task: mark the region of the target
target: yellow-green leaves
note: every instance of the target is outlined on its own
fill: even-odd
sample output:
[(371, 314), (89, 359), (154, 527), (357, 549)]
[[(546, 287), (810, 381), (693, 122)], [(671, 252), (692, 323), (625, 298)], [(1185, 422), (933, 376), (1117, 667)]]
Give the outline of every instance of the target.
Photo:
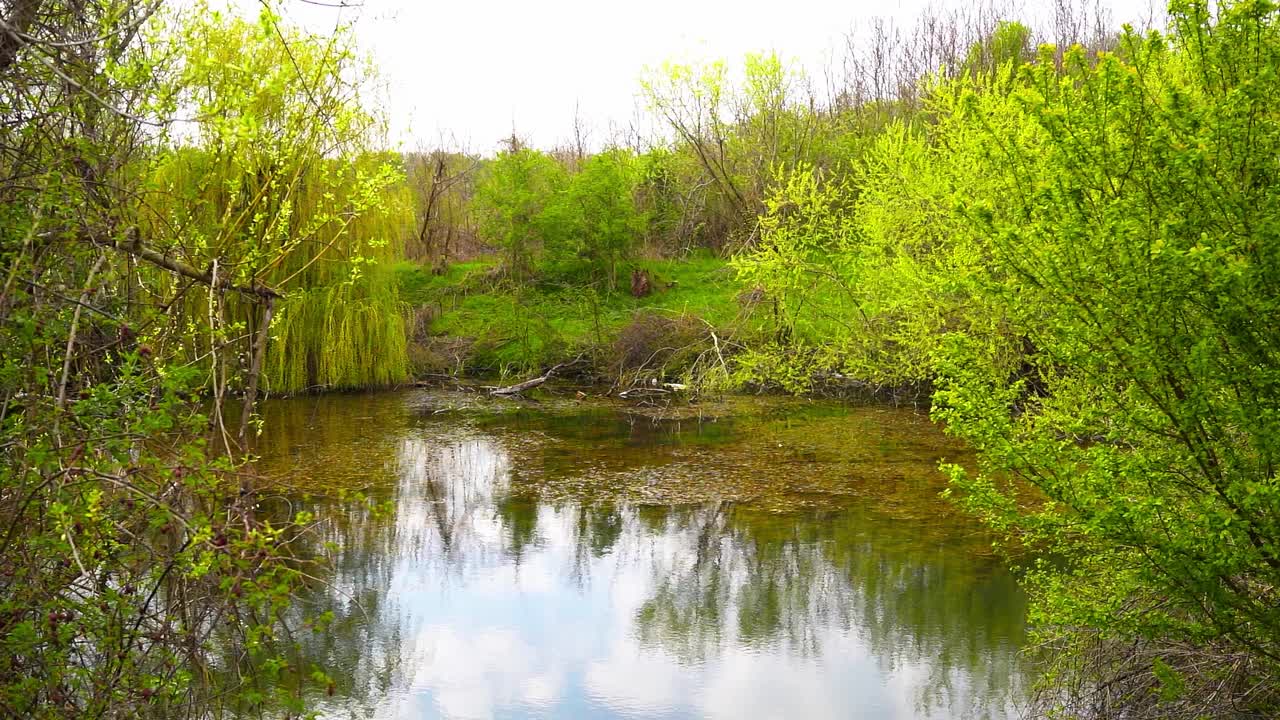
[[(386, 273), (376, 271), (381, 264), (398, 260), (414, 227), (413, 207), (400, 158), (377, 147), (383, 122), (378, 113), (360, 101), (370, 73), (355, 52), (351, 34), (341, 27), (330, 36), (311, 35), (293, 28), (266, 7), (254, 21), (204, 10), (201, 4), (177, 20), (178, 34), (168, 38), (170, 52), (180, 58), (170, 93), (188, 121), (160, 147), (144, 170), (152, 191), (137, 212), (152, 245), (169, 248), (197, 267), (213, 267), (243, 286), (262, 284), (286, 296), (275, 317), (281, 327), (267, 355), (268, 388), (289, 393), (311, 387), (384, 385), (404, 378), (404, 340), (387, 340), (397, 328), (403, 334), (402, 310)], [(195, 327), (208, 326), (189, 348), (193, 360), (217, 372), (213, 349), (244, 332), (259, 310), (233, 300), (224, 305), (198, 290), (184, 294), (177, 309), (191, 317)], [(348, 357), (380, 358), (365, 374), (346, 365), (341, 372), (324, 371), (319, 356), (330, 345)], [(375, 322), (350, 322), (370, 312), (384, 315)], [(299, 358), (308, 373), (283, 372)], [(324, 306), (306, 310), (292, 307), (317, 300)]]

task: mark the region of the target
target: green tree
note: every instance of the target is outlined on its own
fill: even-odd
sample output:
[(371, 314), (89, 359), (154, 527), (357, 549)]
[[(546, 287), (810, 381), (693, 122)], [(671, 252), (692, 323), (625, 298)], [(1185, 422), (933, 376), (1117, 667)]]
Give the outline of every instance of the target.
[(1041, 711), (1068, 717), (1228, 717), (1240, 712), (1269, 717), (1277, 710), (1280, 621), (1274, 596), (1280, 580), (1280, 496), (1275, 471), (1280, 403), (1280, 336), (1266, 319), (1278, 313), (1280, 260), (1274, 240), (1280, 209), (1274, 189), (1280, 134), (1274, 111), (1280, 43), (1276, 6), (1268, 2), (1230, 2), (1211, 13), (1203, 3), (1178, 2), (1169, 34), (1126, 32), (1116, 53), (1044, 47), (1033, 66), (1018, 68), (1027, 35), (1009, 23), (973, 51), (971, 70), (924, 85), (925, 122), (900, 123), (880, 134), (852, 174), (810, 169), (781, 173), (761, 223), (762, 245), (737, 261), (744, 279), (762, 286), (778, 304), (786, 342), (747, 354), (743, 365), (802, 389), (814, 372), (837, 368), (877, 384), (913, 380), (937, 383), (935, 415), (980, 450), (980, 473), (952, 469), (955, 493), (1031, 559), (1032, 617), (1049, 652)]
[(763, 208), (777, 166), (790, 167), (808, 158), (815, 113), (800, 103), (804, 77), (774, 54), (748, 54), (743, 61), (740, 83), (734, 81), (729, 64), (723, 61), (693, 64), (668, 62), (647, 72), (642, 81), (642, 92), (649, 106), (675, 135), (674, 150), (678, 153), (681, 182), (694, 191), (684, 196), (684, 213), (695, 220), (689, 223), (698, 228), (702, 243), (715, 247), (752, 245), (757, 237), (755, 217)]
[(757, 248), (733, 260), (742, 280), (771, 294), (783, 345), (751, 349), (742, 360), (744, 374), (752, 380), (780, 382), (793, 389), (806, 389), (814, 374), (836, 371), (881, 386), (928, 384), (936, 374), (936, 355), (945, 336), (959, 332), (981, 343), (1006, 366), (1017, 363), (1017, 343), (1001, 326), (1002, 309), (979, 291), (979, 279), (988, 267), (980, 233), (968, 219), (953, 212), (958, 197), (992, 197), (1001, 192), (987, 163), (989, 138), (962, 110), (969, 104), (979, 104), (990, 127), (1016, 127), (1023, 119), (1008, 93), (1017, 87), (1012, 64), (1006, 64), (996, 78), (930, 79), (925, 103), (936, 119), (930, 124), (903, 122), (891, 124), (871, 138), (850, 171), (842, 172), (804, 166), (780, 174), (760, 221), (761, 240)]
[(575, 265), (585, 265), (589, 271), (601, 274), (609, 290), (616, 289), (618, 266), (630, 259), (644, 226), (644, 218), (636, 207), (637, 170), (635, 160), (627, 151), (614, 149), (587, 158), (580, 171), (570, 177), (565, 189), (548, 202), (539, 216), (538, 223), (547, 245), (547, 254), (550, 261), (571, 272)]
[(1026, 25), (1015, 21), (1000, 21), (989, 35), (972, 44), (962, 66), (962, 73), (977, 79), (994, 79), (1002, 69), (1011, 64), (1018, 65), (1033, 59), (1032, 32)]
[[(208, 14), (209, 20), (187, 21), (166, 37), (165, 51), (173, 68), (158, 99), (166, 109), (202, 119), (162, 138), (139, 172), (149, 181), (144, 202), (137, 205), (141, 238), (157, 251), (197, 268), (210, 268), (239, 286), (271, 288), (271, 314), (196, 289), (183, 295), (171, 322), (180, 327), (193, 320), (207, 323), (212, 301), (216, 327), (188, 340), (189, 359), (208, 368), (211, 383), (253, 384), (253, 363), (240, 361), (228, 339), (261, 329), (264, 319), (275, 320), (260, 354), (268, 388), (278, 392), (297, 392), (313, 387), (362, 387), (397, 383), (406, 377), (405, 323), (393, 279), (378, 268), (402, 257), (405, 238), (413, 232), (412, 200), (397, 157), (372, 151), (383, 122), (362, 105), (360, 93), (371, 77), (355, 52), (350, 32), (340, 28), (330, 37), (313, 36), (281, 26), (280, 18), (268, 9), (255, 22), (209, 12), (201, 4), (191, 17)], [(250, 368), (250, 377), (236, 376), (237, 366)]]
[(543, 212), (556, 193), (564, 187), (567, 177), (565, 169), (548, 154), (522, 147), (514, 147), (501, 153), (486, 166), (476, 188), (474, 210), (479, 218), (481, 238), (502, 248), (506, 270), (516, 282), (526, 281), (534, 276), (536, 264), (545, 249), (544, 224), (540, 220)]

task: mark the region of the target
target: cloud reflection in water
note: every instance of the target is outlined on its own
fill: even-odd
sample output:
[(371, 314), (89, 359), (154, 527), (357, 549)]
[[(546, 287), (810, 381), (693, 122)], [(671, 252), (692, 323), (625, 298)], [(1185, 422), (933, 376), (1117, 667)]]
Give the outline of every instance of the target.
[[(895, 517), (870, 501), (841, 500), (833, 506), (776, 513), (741, 502), (708, 501), (676, 506), (627, 502), (625, 497), (547, 495), (539, 485), (549, 473), (562, 475), (566, 457), (580, 476), (609, 433), (588, 416), (590, 441), (555, 431), (566, 419), (535, 432), (525, 423), (509, 427), (415, 422), (391, 411), (394, 420), (375, 444), (387, 455), (395, 512), (384, 519), (347, 511), (325, 537), (338, 545), (331, 587), (313, 601), (332, 606), (338, 619), (328, 637), (307, 647), (315, 662), (341, 675), (339, 696), (322, 705), (324, 717), (431, 718), (568, 717), (705, 718), (1000, 718), (1012, 716), (1023, 689), (1021, 660), (1023, 598), (1009, 574), (990, 556), (971, 553), (972, 527), (957, 519)], [(601, 459), (611, 472), (662, 472), (662, 454), (632, 436), (623, 444), (634, 457)], [(841, 460), (818, 453), (761, 473), (838, 472)], [(921, 420), (910, 448), (879, 442), (874, 452), (919, 454), (937, 432)], [(319, 466), (340, 462), (342, 437), (325, 436), (326, 454)], [(716, 453), (755, 436), (755, 431), (717, 439)], [(913, 464), (930, 473), (936, 457)]]

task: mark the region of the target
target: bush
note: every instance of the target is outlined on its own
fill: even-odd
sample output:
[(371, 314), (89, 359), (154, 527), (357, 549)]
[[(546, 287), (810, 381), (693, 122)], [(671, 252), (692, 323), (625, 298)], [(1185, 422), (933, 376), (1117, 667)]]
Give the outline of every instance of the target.
[(522, 282), (534, 277), (536, 264), (548, 243), (543, 232), (547, 225), (543, 213), (566, 184), (567, 178), (564, 168), (550, 155), (527, 148), (517, 148), (501, 153), (488, 164), (475, 192), (475, 211), (479, 219), (479, 228), (482, 239), (501, 247), (506, 270), (515, 281)]
[(610, 291), (617, 290), (619, 268), (633, 256), (635, 246), (644, 228), (644, 218), (637, 210), (635, 197), (638, 175), (633, 157), (624, 150), (611, 150), (593, 156), (586, 161), (582, 169), (571, 178), (565, 191), (549, 202), (539, 220), (543, 235), (547, 240), (546, 256), (549, 267), (559, 275), (600, 282)]
[(649, 312), (636, 313), (633, 320), (621, 329), (613, 347), (614, 363), (619, 377), (643, 375), (659, 379), (669, 379), (676, 373), (682, 373), (711, 345), (706, 322), (689, 315), (670, 316)]
[[(1280, 327), (1272, 320), (1280, 315), (1280, 193), (1280, 129), (1273, 102), (1280, 94), (1280, 27), (1275, 6), (1264, 2), (1225, 3), (1214, 18), (1200, 3), (1175, 2), (1172, 35), (1125, 33), (1119, 55), (1068, 50), (1060, 63), (1050, 48), (1023, 75), (1015, 98), (1023, 114), (1020, 124), (994, 123), (976, 99), (964, 104), (967, 125), (987, 139), (983, 165), (997, 183), (992, 193), (956, 192), (954, 205), (979, 233), (985, 269), (976, 287), (1000, 313), (1005, 332), (1023, 342), (1024, 366), (1017, 372), (993, 358), (989, 346), (963, 334), (951, 335), (942, 346), (937, 416), (981, 451), (982, 473), (951, 472), (968, 505), (1019, 544), (1061, 560), (1035, 564), (1028, 579), (1036, 600), (1033, 618), (1055, 655), (1046, 707), (1071, 717), (1184, 718), (1274, 716), (1280, 709), (1280, 543)], [(1041, 495), (1028, 505), (1020, 481), (1030, 482)]]

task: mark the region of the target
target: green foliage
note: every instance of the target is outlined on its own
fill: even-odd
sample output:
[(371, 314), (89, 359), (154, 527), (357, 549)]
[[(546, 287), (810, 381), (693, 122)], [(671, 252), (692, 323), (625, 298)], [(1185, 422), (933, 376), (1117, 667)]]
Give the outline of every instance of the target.
[(265, 370), (268, 389), (284, 392), (296, 392), (317, 389), (353, 389), (395, 385), (408, 377), (405, 314), (401, 306), (394, 277), (384, 269), (357, 283), (340, 283), (307, 290), (291, 296), (273, 323), (273, 350), (268, 355)]
[(1053, 655), (1043, 709), (1073, 717), (1218, 717), (1230, 711), (1209, 690), (1230, 686), (1234, 704), (1265, 716), (1277, 709), (1280, 621), (1274, 594), (1280, 583), (1280, 493), (1275, 470), (1280, 412), (1280, 336), (1266, 319), (1280, 313), (1279, 201), (1274, 189), (1280, 138), (1272, 101), (1280, 90), (1280, 31), (1274, 4), (1237, 1), (1210, 13), (1199, 3), (1175, 3), (1170, 35), (1125, 33), (1117, 53), (1044, 48), (1034, 64), (1020, 68), (1026, 28), (1006, 23), (973, 52), (970, 71), (928, 83), (924, 107), (930, 122), (891, 125), (843, 175), (805, 166), (779, 175), (761, 222), (761, 246), (735, 261), (742, 278), (777, 299), (785, 338), (750, 355), (748, 369), (796, 390), (830, 367), (875, 383), (937, 382), (936, 417), (980, 450), (981, 473), (952, 469), (956, 496), (1029, 555), (1034, 619)]
[(702, 245), (716, 247), (750, 245), (755, 237), (755, 222), (777, 167), (790, 167), (808, 158), (816, 118), (811, 104), (806, 110), (799, 96), (803, 83), (801, 74), (774, 54), (750, 54), (744, 57), (740, 77), (734, 77), (727, 62), (689, 63), (668, 62), (647, 72), (641, 83), (646, 102), (675, 135), (672, 160), (666, 161), (666, 171), (678, 173), (679, 184), (686, 189), (680, 198), (686, 213), (698, 219), (697, 224), (685, 223), (681, 235), (693, 235)]
[[(293, 517), (274, 527), (243, 522), (238, 511), (224, 502), (242, 487), (232, 462), (211, 452), (199, 437), (208, 420), (190, 394), (198, 375), (187, 368), (154, 366), (144, 353), (132, 352), (114, 356), (114, 370), (99, 382), (83, 385), (60, 419), (67, 432), (50, 432), (52, 407), (35, 401), (3, 417), (7, 493), (20, 488), (23, 494), (5, 502), (5, 521), (0, 528), (0, 623), (0, 712), (11, 717), (49, 718), (120, 714), (168, 716), (193, 703), (205, 708), (232, 707), (253, 696), (292, 708), (298, 703), (271, 687), (283, 672), (270, 670), (281, 645), (274, 615), (289, 603), (301, 569), (284, 561), (281, 539), (295, 527)], [(228, 648), (231, 666), (258, 680), (231, 693), (213, 685), (201, 670), (214, 647)], [(6, 392), (12, 399), (12, 380), (40, 383), (10, 365), (43, 349), (44, 334), (16, 335), (6, 331)]]
[(608, 290), (616, 289), (619, 266), (631, 258), (637, 241), (644, 226), (644, 219), (636, 207), (637, 170), (635, 160), (628, 152), (614, 149), (591, 156), (577, 173), (571, 176), (564, 190), (548, 202), (538, 220), (547, 246), (548, 263), (559, 270), (558, 274), (582, 275), (582, 271), (574, 272), (575, 266), (584, 267), (587, 273), (601, 276)]
[(644, 218), (641, 244), (648, 248), (683, 255), (692, 249), (688, 228), (692, 217), (685, 209), (684, 186), (680, 173), (680, 159), (672, 149), (657, 147), (635, 157), (636, 175), (636, 206)]
[[(170, 98), (176, 108), (191, 108), (208, 121), (196, 123), (194, 136), (176, 138), (153, 154), (143, 172), (149, 186), (138, 218), (146, 238), (160, 250), (179, 253), (193, 266), (215, 268), (238, 285), (264, 284), (285, 295), (277, 310), (266, 367), (267, 389), (289, 393), (317, 387), (369, 387), (404, 380), (403, 313), (388, 275), (375, 268), (402, 258), (405, 238), (413, 231), (412, 200), (397, 156), (367, 150), (379, 121), (360, 107), (358, 91), (365, 79), (345, 30), (328, 39), (277, 30), (278, 19), (266, 9), (256, 23), (218, 15), (186, 22), (172, 41), (182, 62)], [(257, 321), (256, 307), (235, 299), (212, 298), (203, 289), (184, 293), (172, 320), (177, 327), (205, 324), (227, 315), (227, 322), (187, 340), (188, 358), (209, 370), (210, 386), (220, 384), (218, 348)], [(181, 286), (177, 279), (165, 278), (175, 294)], [(323, 358), (327, 349), (343, 360)]]
[(563, 167), (547, 154), (527, 148), (515, 148), (501, 153), (486, 166), (476, 188), (475, 207), (482, 239), (501, 247), (507, 271), (516, 282), (526, 281), (534, 276), (536, 264), (547, 244), (544, 212), (557, 193), (562, 190), (567, 180), (567, 175)]
[(0, 253), (5, 268), (0, 286), (0, 642), (0, 715), (7, 717), (210, 717), (303, 712), (298, 688), (316, 677), (282, 660), (292, 641), (285, 619), (306, 613), (292, 604), (309, 563), (290, 555), (291, 541), (313, 518), (288, 513), (267, 524), (256, 512), (261, 486), (243, 471), (244, 451), (226, 425), (228, 391), (247, 377), (255, 333), (268, 297), (290, 331), (294, 295), (326, 287), (353, 299), (370, 292), (382, 306), (356, 305), (324, 340), (340, 344), (364, 331), (394, 354), (394, 284), (384, 279), (376, 292), (372, 268), (398, 253), (397, 177), (392, 158), (367, 152), (378, 119), (360, 109), (354, 56), (342, 32), (330, 41), (294, 31), (267, 4), (255, 23), (208, 12), (203, 4), (166, 14), (150, 2), (7, 3), (6, 24), (22, 6), (36, 10), (18, 25), (23, 38), (0, 63), (0, 96), (4, 114), (23, 121), (0, 124)]
[[(1280, 128), (1270, 114), (1279, 88), (1280, 33), (1274, 5), (1240, 1), (1211, 19), (1196, 3), (1176, 3), (1174, 35), (1124, 35), (1122, 56), (1068, 50), (1061, 72), (1047, 49), (1013, 96), (1024, 119), (1018, 126), (993, 121), (985, 105), (972, 96), (963, 103), (965, 118), (987, 138), (985, 165), (996, 185), (986, 192), (955, 194), (958, 213), (980, 232), (985, 259), (980, 293), (1000, 310), (1005, 332), (1024, 343), (1023, 365), (1016, 374), (973, 337), (955, 336), (941, 354), (938, 417), (982, 451), (982, 474), (953, 473), (972, 508), (1027, 546), (1054, 551), (1064, 562), (1040, 565), (1032, 576), (1041, 628), (1065, 650), (1055, 669), (1083, 692), (1060, 700), (1069, 713), (1097, 699), (1087, 690), (1115, 675), (1125, 678), (1102, 714), (1128, 707), (1163, 717), (1199, 717), (1225, 710), (1196, 690), (1228, 682), (1248, 685), (1234, 701), (1264, 713), (1277, 707), (1280, 623), (1274, 592), (1280, 585), (1280, 493), (1275, 472), (1280, 412), (1280, 337), (1265, 319), (1280, 311), (1280, 259), (1274, 239), (1280, 208), (1271, 180), (1279, 174)], [(1028, 507), (1009, 477), (1026, 478), (1043, 496)], [(1101, 664), (1093, 654), (1108, 643), (1137, 648)], [(1185, 654), (1172, 669), (1159, 654), (1172, 646)], [(1233, 667), (1205, 667), (1226, 655), (1239, 659)]]
[[(513, 147), (487, 162), (437, 154), (435, 166), (377, 151), (383, 124), (360, 97), (370, 76), (344, 29), (325, 39), (286, 28), (269, 3), (253, 22), (196, 7), (149, 21), (135, 2), (49, 3), (25, 22), (18, 53), (0, 65), (0, 107), (23, 123), (0, 124), (0, 319), (0, 509), (8, 520), (0, 540), (0, 714), (40, 717), (218, 712), (213, 654), (227, 673), (257, 679), (226, 705), (298, 707), (287, 687), (313, 668), (289, 668), (275, 640), (300, 571), (281, 556), (289, 531), (256, 519), (224, 416), (229, 389), (255, 384), (260, 337), (269, 338), (262, 387), (275, 392), (397, 384), (409, 374), (407, 339), (441, 332), (468, 339), (471, 368), (514, 375), (595, 351), (599, 366), (675, 379), (683, 373), (805, 392), (823, 377), (884, 386), (937, 386), (935, 415), (981, 452), (978, 473), (952, 469), (954, 494), (1024, 554), (1038, 628), (1053, 653), (1044, 710), (1070, 716), (1199, 717), (1280, 708), (1280, 485), (1280, 336), (1269, 320), (1280, 315), (1280, 130), (1272, 98), (1280, 96), (1280, 27), (1271, 1), (1174, 2), (1170, 33), (1125, 33), (1115, 53), (1043, 47), (1032, 63), (1030, 29), (1016, 22), (994, 23), (956, 43), (948, 67), (821, 108), (802, 94), (803, 79), (775, 55), (749, 55), (737, 75), (727, 64), (667, 65), (645, 79), (646, 98), (675, 136), (642, 155), (616, 149), (583, 158)], [(445, 265), (471, 227), (500, 250), (504, 283), (487, 260)], [(640, 299), (616, 291), (630, 269), (649, 271), (656, 293)], [(408, 238), (430, 269), (402, 262)], [(692, 248), (739, 252), (730, 264)]]
[(538, 277), (584, 285), (597, 281), (609, 290), (617, 289), (619, 267), (630, 259), (647, 223), (637, 206), (637, 188), (641, 171), (635, 158), (627, 151), (615, 149), (593, 154), (572, 174), (552, 156), (525, 147), (503, 152), (487, 164), (476, 189), (474, 211), (478, 215), (481, 237), (503, 249), (504, 265), (510, 277), (519, 284)]
[(1032, 59), (1031, 29), (1020, 22), (1000, 21), (990, 35), (972, 45), (964, 62), (962, 72), (976, 79), (990, 79), (996, 77), (1004, 69), (1011, 65), (1018, 65)]
[[(864, 153), (854, 174), (842, 175), (805, 167), (780, 175), (760, 222), (761, 240), (756, 249), (734, 260), (743, 281), (762, 288), (776, 300), (781, 327), (787, 340), (812, 346), (813, 352), (792, 355), (804, 368), (790, 368), (780, 357), (759, 367), (781, 377), (835, 370), (872, 383), (891, 386), (927, 382), (936, 374), (935, 356), (945, 335), (958, 332), (983, 343), (1005, 367), (1016, 361), (1014, 348), (1000, 324), (1000, 312), (978, 291), (987, 261), (974, 226), (953, 212), (958, 195), (987, 197), (995, 191), (985, 162), (987, 139), (982, 130), (971, 126), (961, 112), (961, 103), (980, 102), (991, 124), (1009, 125), (1016, 110), (1001, 91), (974, 96), (971, 80), (934, 81), (926, 107), (939, 118), (927, 129), (899, 123), (884, 129)], [(1008, 88), (1010, 80), (1007, 72), (997, 87)]]

